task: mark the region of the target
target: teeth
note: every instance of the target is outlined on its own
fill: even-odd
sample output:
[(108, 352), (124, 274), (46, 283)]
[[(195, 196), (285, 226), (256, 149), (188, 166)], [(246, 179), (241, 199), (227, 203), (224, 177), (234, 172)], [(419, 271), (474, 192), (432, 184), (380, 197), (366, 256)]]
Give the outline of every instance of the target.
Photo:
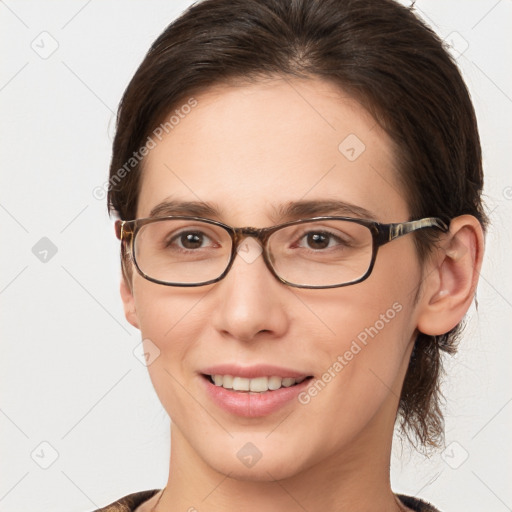
[(276, 390), (280, 388), (281, 387), (282, 379), (279, 377), (273, 376), (269, 378), (268, 383), (268, 389), (272, 390)]
[(255, 392), (264, 392), (268, 390), (268, 378), (266, 377), (258, 377), (260, 378), (256, 378), (250, 379), (249, 386), (250, 391)]
[[(250, 387), (250, 379), (246, 378), (238, 377), (234, 377), (233, 382), (233, 389), (237, 391), (249, 391)], [(223, 376), (216, 376), (219, 377), (223, 380)]]
[(276, 376), (252, 378), (234, 377), (230, 375), (212, 375), (211, 377), (215, 385), (224, 387), (226, 389), (232, 389), (235, 391), (265, 392), (271, 390), (276, 390), (282, 387), (289, 387), (304, 381), (306, 377), (294, 378), (283, 378)]
[(233, 389), (233, 383), (234, 379), (233, 377), (229, 375), (224, 375), (226, 376), (216, 376), (221, 378), (221, 381), (219, 385), (222, 385), (224, 388), (229, 389)]

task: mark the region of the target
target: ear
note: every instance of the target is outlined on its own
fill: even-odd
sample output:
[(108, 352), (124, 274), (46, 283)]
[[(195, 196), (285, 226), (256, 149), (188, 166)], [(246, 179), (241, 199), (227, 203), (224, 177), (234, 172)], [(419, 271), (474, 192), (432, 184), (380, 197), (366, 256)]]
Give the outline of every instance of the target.
[(447, 333), (461, 321), (472, 303), (475, 293), (481, 267), (484, 249), (484, 237), (481, 224), (473, 215), (463, 215), (452, 219), (449, 231), (441, 240), (440, 246), (435, 251), (430, 262), (426, 267), (417, 327), (420, 332), (429, 335), (439, 335)]
[(125, 317), (131, 325), (140, 330), (135, 306), (135, 302), (130, 284), (127, 279), (123, 272), (121, 279), (120, 286), (120, 292), (124, 308)]

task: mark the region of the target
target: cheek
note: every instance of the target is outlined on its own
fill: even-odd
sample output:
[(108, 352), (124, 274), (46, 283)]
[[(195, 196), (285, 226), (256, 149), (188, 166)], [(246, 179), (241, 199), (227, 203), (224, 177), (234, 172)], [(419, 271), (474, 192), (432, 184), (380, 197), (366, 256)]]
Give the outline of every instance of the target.
[[(133, 294), (135, 301), (135, 309), (143, 338), (151, 338), (163, 353), (170, 351), (179, 351), (187, 346), (189, 341), (194, 339), (194, 334), (196, 330), (201, 328), (202, 322), (198, 313), (201, 309), (200, 304), (208, 290), (203, 289), (190, 289), (163, 286), (148, 281), (139, 276), (135, 276), (133, 284)], [(182, 335), (185, 327), (188, 334), (186, 338)]]
[(401, 364), (414, 330), (410, 320), (413, 307), (410, 301), (399, 295), (374, 293), (369, 295), (355, 289), (339, 294), (337, 300), (321, 301), (304, 299), (310, 309), (319, 312), (318, 317), (326, 328), (325, 333), (316, 343), (315, 351), (322, 354), (322, 378), (326, 383), (337, 381), (339, 386), (348, 391), (347, 385), (358, 389), (358, 396), (364, 390), (370, 393), (374, 392), (375, 377), (370, 376), (372, 372), (382, 376), (385, 382), (392, 383)]
[(175, 400), (181, 395), (180, 390), (186, 379), (185, 372), (187, 368), (190, 372), (190, 363), (191, 355), (195, 349), (196, 341), (202, 338), (202, 332), (205, 327), (205, 312), (203, 308), (203, 299), (207, 293), (206, 289), (188, 290), (183, 290), (158, 285), (142, 279), (134, 278), (134, 287), (135, 307), (142, 338), (149, 351), (157, 354), (152, 363), (147, 367), (156, 392), (169, 414)]
[(336, 421), (340, 432), (353, 433), (363, 427), (379, 409), (386, 400), (398, 400), (415, 330), (415, 308), (414, 304), (415, 290), (410, 284), (419, 282), (419, 267), (402, 268), (399, 276), (389, 266), (380, 265), (368, 280), (355, 286), (331, 291), (321, 297), (310, 295), (303, 299), (311, 310), (318, 312), (319, 318), (329, 331), (317, 345), (318, 360), (322, 362), (321, 373), (314, 386), (310, 386), (300, 399), (327, 427), (330, 421)]
[[(382, 351), (404, 351), (414, 329), (414, 302), (417, 286), (420, 281), (420, 265), (397, 265), (397, 261), (387, 261), (383, 258), (378, 260), (370, 277), (361, 283), (344, 288), (325, 290), (321, 294), (310, 293), (302, 295), (302, 300), (310, 310), (316, 314), (319, 322), (325, 326), (325, 337), (319, 348), (327, 349), (331, 356), (347, 350), (357, 344), (370, 350), (363, 351), (377, 354)], [(403, 258), (413, 260), (411, 254)], [(359, 353), (356, 346), (353, 351)], [(371, 343), (374, 339), (377, 343)]]

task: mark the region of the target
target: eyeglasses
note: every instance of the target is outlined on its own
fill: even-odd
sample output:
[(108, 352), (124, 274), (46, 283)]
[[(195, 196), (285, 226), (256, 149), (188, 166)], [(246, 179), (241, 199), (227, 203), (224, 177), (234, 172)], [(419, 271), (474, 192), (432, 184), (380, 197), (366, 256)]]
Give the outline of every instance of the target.
[(447, 233), (449, 227), (442, 219), (430, 217), (401, 223), (385, 224), (363, 219), (343, 217), (318, 217), (294, 221), (266, 228), (258, 229), (250, 227), (235, 228), (213, 220), (188, 216), (170, 216), (116, 222), (116, 235), (122, 242), (123, 257), (129, 252), (139, 274), (148, 280), (161, 285), (187, 287), (202, 286), (218, 282), (227, 275), (237, 254), (241, 254), (241, 242), (249, 237), (260, 241), (259, 248), (268, 269), (281, 282), (292, 287), (318, 289), (340, 287), (356, 284), (368, 278), (374, 266), (379, 247), (402, 236), (421, 229), (435, 228)]

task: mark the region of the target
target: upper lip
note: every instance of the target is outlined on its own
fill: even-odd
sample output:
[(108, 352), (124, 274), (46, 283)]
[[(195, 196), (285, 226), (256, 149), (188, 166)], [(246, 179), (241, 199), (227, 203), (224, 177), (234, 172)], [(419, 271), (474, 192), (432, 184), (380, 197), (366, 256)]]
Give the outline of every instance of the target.
[(247, 366), (241, 366), (239, 365), (227, 363), (204, 368), (199, 372), (206, 375), (230, 375), (234, 377), (252, 378), (276, 376), (283, 378), (297, 378), (310, 376), (310, 374), (288, 368), (280, 367), (274, 365), (262, 364)]

